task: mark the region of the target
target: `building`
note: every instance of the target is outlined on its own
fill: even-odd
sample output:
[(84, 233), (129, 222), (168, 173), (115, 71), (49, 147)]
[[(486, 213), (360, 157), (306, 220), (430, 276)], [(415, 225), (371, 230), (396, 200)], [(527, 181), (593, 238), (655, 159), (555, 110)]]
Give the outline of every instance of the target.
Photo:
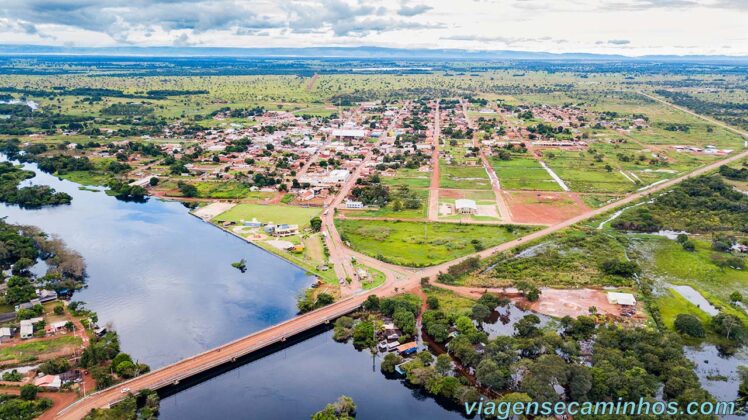
[(362, 139), (366, 137), (366, 130), (360, 129), (348, 129), (344, 128), (342, 129), (336, 129), (332, 131), (331, 135), (336, 138), (340, 140), (344, 140), (349, 139), (351, 140), (356, 139)]
[(12, 338), (12, 332), (11, 328), (7, 327), (2, 327), (4, 328), (0, 328), (0, 343), (4, 343), (10, 341)]
[(273, 226), (272, 231), (270, 232), (273, 236), (282, 237), (290, 236), (298, 234), (299, 230), (298, 225), (281, 224)]
[(465, 199), (457, 199), (455, 202), (455, 207), (457, 212), (461, 214), (477, 214), (477, 206), (475, 200)]
[(40, 322), (44, 319), (39, 317), (33, 318), (26, 320), (22, 320), (20, 323), (20, 338), (25, 339), (32, 338), (34, 331), (34, 324)]
[(50, 390), (59, 390), (63, 384), (59, 375), (46, 375), (36, 378), (33, 382), (33, 384), (38, 387), (44, 388)]
[(407, 355), (412, 354), (416, 352), (418, 346), (416, 342), (411, 342), (400, 345), (397, 348), (398, 353), (404, 356)]
[(360, 209), (364, 207), (364, 204), (360, 201), (355, 201), (347, 200), (345, 204), (345, 207), (348, 209)]
[(351, 173), (347, 170), (343, 169), (337, 169), (332, 171), (328, 174), (328, 178), (329, 182), (334, 183), (341, 183), (345, 182), (348, 178), (350, 174)]
[(36, 291), (37, 295), (38, 296), (41, 303), (44, 303), (52, 301), (57, 300), (58, 296), (56, 292), (52, 290), (41, 289), (37, 289)]
[(627, 306), (633, 306), (637, 303), (635, 298), (633, 294), (628, 293), (608, 292), (607, 297), (609, 303), (612, 304)]
[(254, 218), (250, 221), (244, 221), (244, 223), (243, 223), (245, 227), (256, 228), (258, 228), (262, 226), (262, 223), (260, 222), (255, 218)]

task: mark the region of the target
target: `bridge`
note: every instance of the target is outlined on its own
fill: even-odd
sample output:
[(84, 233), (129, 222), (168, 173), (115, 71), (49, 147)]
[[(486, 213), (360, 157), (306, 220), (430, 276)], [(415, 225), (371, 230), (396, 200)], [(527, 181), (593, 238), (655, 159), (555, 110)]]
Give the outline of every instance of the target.
[(258, 351), (283, 342), (291, 337), (333, 321), (337, 318), (352, 312), (359, 308), (369, 294), (362, 294), (339, 301), (335, 304), (309, 312), (215, 348), (118, 384), (114, 387), (93, 393), (61, 410), (56, 417), (62, 419), (82, 419), (94, 408), (107, 408), (125, 398), (129, 392), (135, 393), (145, 389), (157, 390), (178, 384), (182, 381), (219, 367), (235, 363), (240, 359)]
[[(63, 419), (82, 419), (94, 408), (106, 408), (124, 399), (128, 392), (134, 393), (146, 389), (156, 390), (175, 385), (185, 380), (219, 367), (235, 363), (242, 358), (283, 342), (290, 338), (328, 323), (359, 308), (370, 294), (386, 297), (418, 288), (422, 277), (432, 278), (449, 267), (473, 256), (484, 258), (509, 250), (559, 231), (577, 223), (596, 217), (622, 206), (670, 188), (685, 180), (711, 172), (726, 164), (748, 157), (748, 149), (734, 155), (699, 168), (663, 183), (652, 185), (648, 189), (636, 192), (620, 200), (582, 214), (562, 222), (531, 233), (525, 236), (446, 263), (422, 269), (408, 269), (383, 262), (353, 251), (343, 246), (339, 238), (335, 238), (340, 248), (342, 258), (354, 255), (362, 261), (385, 272), (387, 279), (384, 285), (372, 290), (342, 299), (328, 306), (309, 312), (215, 348), (118, 384), (113, 387), (93, 393), (59, 411), (56, 418)], [(679, 107), (674, 107), (739, 134), (748, 139), (748, 133), (707, 117), (701, 116)], [(334, 232), (332, 216), (323, 219)], [(655, 97), (638, 92), (654, 100), (662, 101)]]

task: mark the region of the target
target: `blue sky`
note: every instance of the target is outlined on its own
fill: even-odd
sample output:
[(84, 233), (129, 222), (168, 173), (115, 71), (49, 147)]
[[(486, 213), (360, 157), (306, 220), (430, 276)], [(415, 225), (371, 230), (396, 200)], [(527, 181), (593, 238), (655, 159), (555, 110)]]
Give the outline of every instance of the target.
[(748, 0), (407, 0), (276, 0), (1, 0), (0, 5), (0, 43), (84, 46), (153, 46), (270, 47), (341, 46), (367, 45), (412, 48), (505, 49), (534, 51), (615, 53), (629, 55), (658, 54), (711, 54), (748, 55)]

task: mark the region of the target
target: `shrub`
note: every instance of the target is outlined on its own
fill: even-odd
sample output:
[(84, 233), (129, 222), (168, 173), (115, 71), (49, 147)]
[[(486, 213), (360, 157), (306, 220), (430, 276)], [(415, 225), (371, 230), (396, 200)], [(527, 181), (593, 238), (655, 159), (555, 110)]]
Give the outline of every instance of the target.
[(705, 336), (705, 330), (700, 320), (696, 316), (689, 314), (678, 314), (674, 324), (675, 328), (679, 333), (691, 336), (691, 337), (702, 338)]

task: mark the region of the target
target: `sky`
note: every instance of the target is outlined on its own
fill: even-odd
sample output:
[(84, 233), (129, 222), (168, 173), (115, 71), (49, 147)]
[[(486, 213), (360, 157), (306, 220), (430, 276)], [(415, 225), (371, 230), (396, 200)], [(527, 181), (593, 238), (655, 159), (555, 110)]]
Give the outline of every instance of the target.
[(86, 47), (139, 46), (260, 47), (374, 46), (404, 48), (454, 48), (474, 50), (518, 50), (525, 51), (610, 53), (627, 55), (670, 54), (748, 55), (748, 0), (274, 0), (0, 0), (0, 44), (29, 44)]

